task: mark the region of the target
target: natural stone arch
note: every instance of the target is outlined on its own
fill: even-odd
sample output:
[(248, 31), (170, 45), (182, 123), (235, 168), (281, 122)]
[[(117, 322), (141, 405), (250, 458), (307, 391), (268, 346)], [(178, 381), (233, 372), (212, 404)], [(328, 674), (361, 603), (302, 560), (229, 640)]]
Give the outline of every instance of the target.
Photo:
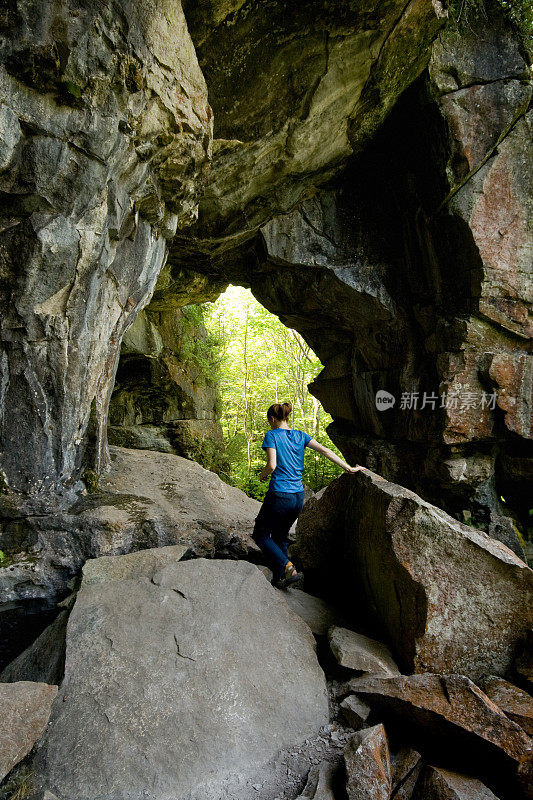
[[(448, 25), (442, 7), (426, 0), (352, 9), (349, 3), (316, 4), (313, 24), (305, 24), (299, 8), (272, 2), (266, 32), (253, 4), (185, 3), (186, 19), (178, 2), (164, 0), (148, 8), (122, 0), (117, 17), (70, 2), (73, 13), (59, 36), (51, 5), (32, 27), (32, 3), (5, 18), (12, 38), (3, 62), (5, 155), (3, 191), (11, 204), (3, 239), (7, 291), (4, 298), (2, 465), (8, 487), (26, 496), (55, 498), (76, 481), (87, 464), (83, 441), (93, 400), (97, 411), (96, 468), (105, 465), (107, 407), (122, 335), (154, 290), (147, 316), (174, 302), (178, 307), (232, 281), (249, 285), (264, 305), (298, 328), (327, 364), (315, 388), (337, 419), (332, 433), (344, 451), (403, 482), (421, 481), (417, 488), (436, 502), (494, 507), (494, 444), (506, 448), (507, 470), (518, 484), (528, 464), (520, 449), (530, 436), (525, 283), (523, 278), (526, 182), (523, 157), (531, 89), (525, 57), (518, 39), (494, 9), (479, 38)], [(498, 391), (498, 409), (469, 421), (472, 431), (462, 431), (460, 418), (439, 419), (439, 445), (428, 450), (411, 416), (378, 417), (372, 393), (392, 376), (397, 391), (411, 389), (416, 374), (451, 385), (469, 377)], [(350, 195), (350, 173), (373, 183), (372, 159), (382, 170), (384, 157), (394, 164), (393, 190), (408, 196), (393, 215), (405, 253), (400, 258), (385, 207), (392, 199), (386, 170), (378, 178), (371, 209), (365, 201), (365, 188)], [(318, 329), (316, 304), (298, 294), (304, 286), (329, 300)], [(415, 120), (432, 132), (413, 146), (405, 129)], [(215, 111), (214, 155), (209, 176), (212, 116), (208, 107), (204, 74)], [(80, 191), (81, 159), (92, 181), (90, 192)], [(241, 79), (260, 63), (265, 84)], [(30, 282), (17, 282), (20, 254)], [(464, 256), (460, 269), (453, 269), (454, 247)], [(29, 422), (30, 435), (21, 443), (16, 432)], [(513, 202), (497, 203), (502, 184)], [(42, 402), (35, 405), (30, 388), (38, 384)], [(233, 59), (224, 58), (224, 47), (231, 36)], [(294, 298), (282, 289), (293, 274)], [(402, 167), (396, 143), (411, 157)], [(480, 129), (479, 107), (491, 123)], [(507, 402), (510, 394), (522, 398), (515, 409)], [(59, 158), (43, 167), (54, 147)], [(362, 421), (372, 434), (365, 437), (357, 426)], [(29, 192), (22, 179), (28, 172), (33, 186)], [(356, 236), (350, 228), (350, 215), (357, 220)], [(199, 221), (191, 225), (200, 198)], [(502, 279), (504, 264), (514, 268)], [(429, 188), (426, 171), (436, 178)]]
[[(330, 434), (348, 457), (366, 464), (458, 515), (465, 510), (511, 544), (514, 538), (511, 524), (503, 518), (499, 498), (503, 488), (523, 513), (527, 465), (524, 455), (531, 432), (526, 284), (521, 271), (527, 263), (527, 171), (522, 157), (527, 147), (528, 106), (532, 90), (520, 49), (497, 17), (482, 39), (446, 30), (435, 43), (428, 70), (409, 88), (367, 148), (312, 197), (259, 226), (257, 215), (250, 225), (234, 214), (230, 235), (213, 237), (208, 221), (214, 202), (209, 192), (201, 202), (207, 211), (193, 230), (174, 239), (162, 282), (154, 295), (154, 308), (172, 296), (173, 287), (194, 286), (191, 297), (198, 298), (198, 286), (215, 290), (227, 280), (250, 287), (259, 301), (305, 337), (327, 366), (311, 388), (335, 419)], [(418, 409), (377, 412), (374, 393), (379, 389), (392, 391), (399, 402), (402, 392), (439, 393), (437, 407), (422, 415)], [(461, 385), (476, 393), (476, 407), (439, 409), (441, 392), (457, 391)], [(472, 130), (476, 131), (481, 97), (488, 126), (472, 150)], [(491, 210), (499, 206), (502, 224), (512, 226), (511, 236), (496, 234)], [(483, 393), (497, 399), (495, 408), (479, 407)], [(497, 175), (505, 179), (509, 201), (499, 195)], [(506, 399), (513, 392), (518, 400), (514, 409)], [(509, 280), (502, 274), (508, 265), (512, 272)], [(508, 479), (514, 463), (514, 483)]]

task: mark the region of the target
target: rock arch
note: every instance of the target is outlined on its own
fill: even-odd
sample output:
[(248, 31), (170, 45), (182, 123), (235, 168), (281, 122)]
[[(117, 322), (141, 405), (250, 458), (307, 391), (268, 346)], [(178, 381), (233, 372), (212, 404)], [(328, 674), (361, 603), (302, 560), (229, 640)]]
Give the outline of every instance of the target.
[[(248, 285), (265, 306), (301, 332), (327, 366), (312, 388), (335, 418), (331, 435), (345, 452), (451, 510), (478, 512), (493, 529), (504, 526), (495, 480), (523, 511), (522, 489), (531, 463), (531, 360), (528, 322), (527, 149), (531, 91), (527, 58), (518, 36), (493, 7), (480, 37), (452, 25), (440, 3), (421, 0), (352, 9), (346, 2), (307, 4), (304, 12), (274, 1), (266, 14), (254, 3), (189, 3), (161, 0), (149, 7), (120, 0), (112, 13), (69, 0), (65, 25), (59, 28), (52, 3), (36, 24), (32, 4), (14, 5), (4, 18), (2, 85), (2, 407), (1, 442), (5, 514), (22, 500), (33, 509), (72, 495), (86, 463), (84, 439), (93, 403), (98, 424), (95, 467), (105, 466), (107, 409), (123, 334), (151, 296), (144, 318), (217, 293), (230, 281)], [(420, 409), (376, 411), (375, 392), (451, 392), (459, 387), (495, 395), (495, 408), (448, 408), (425, 414)]]

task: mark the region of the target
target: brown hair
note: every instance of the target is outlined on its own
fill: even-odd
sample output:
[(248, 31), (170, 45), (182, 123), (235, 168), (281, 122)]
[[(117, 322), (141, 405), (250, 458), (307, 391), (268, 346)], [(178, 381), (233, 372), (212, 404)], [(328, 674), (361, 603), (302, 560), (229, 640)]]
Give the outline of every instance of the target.
[(281, 422), (287, 420), (289, 416), (292, 411), (292, 404), (284, 402), (280, 404), (276, 403), (270, 406), (267, 412), (267, 419), (275, 419)]

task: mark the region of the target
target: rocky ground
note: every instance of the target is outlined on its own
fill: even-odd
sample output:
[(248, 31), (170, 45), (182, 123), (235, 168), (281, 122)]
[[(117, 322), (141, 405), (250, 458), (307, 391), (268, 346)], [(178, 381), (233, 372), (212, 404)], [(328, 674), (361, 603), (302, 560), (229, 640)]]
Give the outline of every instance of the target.
[[(412, 493), (367, 473), (339, 478), (321, 497), (309, 500), (298, 524), (293, 555), (305, 569), (309, 588), (322, 586), (322, 598), (301, 589), (275, 590), (255, 551), (242, 545), (250, 531), (242, 521), (240, 549), (194, 549), (209, 529), (225, 530), (230, 515), (253, 521), (252, 502), (196, 465), (172, 455), (116, 449), (113, 472), (103, 486), (107, 503), (112, 491), (153, 503), (152, 518), (169, 512), (167, 486), (173, 486), (173, 525), (182, 525), (183, 542), (168, 544), (122, 538), (119, 549), (73, 563), (76, 590), (60, 602), (59, 616), (0, 675), (5, 723), (0, 744), (1, 800), (297, 800), (477, 800), (530, 798), (533, 714), (530, 623), (532, 571), (504, 545), (453, 520)], [(401, 588), (401, 604), (380, 602), (379, 587), (386, 598), (389, 584)], [(365, 555), (367, 538), (380, 565), (378, 582)], [(337, 566), (334, 582), (326, 581), (333, 551)], [(45, 572), (49, 563), (35, 558), (34, 572)], [(483, 576), (485, 594), (477, 592), (474, 576)], [(155, 489), (164, 462), (165, 482)], [(190, 494), (178, 498), (189, 480)], [(357, 574), (356, 561), (367, 577)]]

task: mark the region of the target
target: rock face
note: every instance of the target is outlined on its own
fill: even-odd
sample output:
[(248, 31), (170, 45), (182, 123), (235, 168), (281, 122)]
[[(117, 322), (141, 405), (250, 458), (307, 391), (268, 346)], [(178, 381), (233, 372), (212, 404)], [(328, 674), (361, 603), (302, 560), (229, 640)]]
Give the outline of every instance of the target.
[[(323, 513), (318, 512), (318, 542), (323, 544), (323, 567), (326, 572), (333, 552), (337, 563), (343, 565), (346, 585), (352, 587), (346, 598), (356, 611), (363, 602), (366, 613), (375, 613), (399, 664), (406, 671), (458, 672), (475, 679), (486, 674), (504, 674), (511, 664), (517, 645), (528, 629), (532, 598), (533, 572), (507, 548), (481, 531), (463, 525), (402, 487), (389, 483), (367, 471), (342, 476), (328, 489), (319, 503), (329, 504), (328, 493), (341, 498), (342, 518), (332, 521), (332, 541), (327, 545), (322, 524)], [(296, 552), (305, 569), (307, 552), (313, 552), (312, 564), (317, 564), (317, 552), (308, 543), (314, 536), (312, 515), (303, 513), (298, 522)]]
[[(531, 82), (521, 42), (496, 3), (487, 2), (486, 18), (456, 25), (438, 0), (358, 5), (341, 0), (289, 8), (280, 0), (263, 4), (198, 2), (134, 4), (121, 0), (113, 16), (98, 7), (68, 0), (65, 24), (56, 20), (53, 4), (32, 1), (3, 14), (0, 156), (3, 204), (3, 284), (1, 465), (8, 493), (0, 498), (7, 515), (31, 496), (76, 491), (83, 467), (106, 465), (106, 418), (121, 342), (131, 323), (137, 326), (124, 342), (111, 422), (113, 441), (191, 455), (210, 465), (219, 435), (211, 385), (194, 380), (194, 367), (176, 357), (178, 309), (217, 295), (230, 281), (250, 286), (261, 303), (303, 334), (326, 366), (311, 388), (335, 419), (331, 434), (346, 455), (409, 487), (455, 515), (468, 514), (494, 536), (504, 536), (519, 553), (519, 541), (499, 497), (503, 495), (526, 528), (529, 517), (524, 491), (531, 466), (525, 448), (532, 435), (528, 213)], [(94, 452), (83, 447), (93, 403)], [(379, 390), (395, 400), (385, 408), (375, 402)], [(208, 92), (216, 114), (214, 148)], [(31, 420), (22, 450), (17, 434)]]
[(328, 719), (325, 681), (314, 651), (314, 640), (307, 626), (285, 606), (284, 601), (251, 563), (199, 559), (168, 565), (151, 580), (141, 578), (92, 584), (80, 590), (69, 622), (65, 676), (36, 765), (37, 780), (62, 800), (129, 797), (180, 799), (233, 797), (230, 787), (266, 761), (281, 747), (297, 743), (316, 732)]
[(3, 194), (1, 248), (2, 253), (0, 442), (3, 474), (8, 487), (31, 495), (56, 494), (79, 476), (84, 436), (93, 402), (97, 427), (96, 466), (106, 463), (106, 415), (123, 333), (149, 298), (166, 257), (166, 238), (194, 218), (203, 175), (210, 156), (212, 117), (207, 101), (207, 90), (179, 3), (168, 15), (166, 0), (150, 3), (119, 2), (113, 15), (97, 5), (72, 1), (59, 17), (52, 2), (31, 2), (10, 5), (0, 20), (3, 30), (0, 69), (1, 190)]
[(222, 452), (222, 432), (218, 419), (218, 392), (212, 376), (214, 369), (209, 360), (209, 351), (206, 331), (201, 321), (193, 316), (192, 312), (172, 307), (177, 301), (173, 298), (166, 307), (148, 310), (142, 310), (123, 338), (120, 361), (110, 404), (108, 435), (111, 444), (170, 452), (198, 461), (205, 468), (220, 472), (226, 467)]
[[(81, 569), (86, 560), (104, 555), (112, 556), (145, 549), (181, 544), (190, 555), (210, 556), (246, 556), (257, 549), (250, 536), (260, 504), (193, 462), (173, 455), (111, 447), (111, 470), (100, 484), (100, 492), (86, 495), (65, 512), (13, 520), (3, 525), (0, 546), (7, 557), (0, 568), (0, 601), (6, 610), (2, 615), (3, 646), (15, 646), (28, 626), (28, 612), (39, 616), (54, 609), (56, 603), (68, 593), (68, 583)], [(19, 653), (11, 651), (2, 654), (4, 664)], [(26, 646), (22, 638), (20, 650)]]
[[(497, 538), (505, 512), (496, 483), (527, 528), (524, 465), (527, 441), (531, 439), (531, 354), (528, 335), (530, 245), (527, 228), (530, 173), (528, 169), (530, 78), (522, 47), (493, 2), (485, 5), (487, 15), (463, 25), (446, 24), (435, 4), (419, 2), (406, 6), (385, 38), (361, 90), (349, 94), (353, 107), (345, 127), (345, 93), (369, 52), (354, 28), (363, 25), (343, 3), (319, 9), (303, 23), (298, 8), (278, 18), (278, 3), (270, 3), (271, 19), (246, 6), (215, 13), (200, 3), (187, 4), (186, 11), (215, 109), (215, 151), (212, 172), (195, 228), (174, 240), (169, 261), (177, 287), (192, 259), (216, 287), (223, 278), (250, 285), (256, 297), (283, 321), (300, 331), (326, 366), (311, 388), (336, 420), (330, 433), (345, 455), (414, 490), (457, 516), (466, 511)], [(291, 52), (293, 70), (310, 56), (296, 83), (281, 78), (299, 24), (297, 61)], [(233, 75), (241, 68), (254, 77), (235, 100)], [(228, 66), (219, 50), (230, 34), (236, 58)], [(394, 405), (378, 406), (377, 391), (393, 394)], [(321, 71), (323, 47), (318, 31), (328, 42), (328, 56)], [(331, 171), (336, 173), (326, 188), (313, 189)], [(346, 141), (357, 157), (346, 167)], [(298, 120), (291, 116), (303, 101), (306, 108)], [(386, 17), (393, 6), (368, 11)], [(312, 90), (303, 85), (318, 70)], [(519, 554), (519, 543), (511, 525), (509, 533)], [(426, 51), (431, 50), (428, 70), (424, 69)], [(341, 45), (338, 24), (346, 28)], [(410, 84), (398, 100), (397, 90)]]
[(57, 687), (47, 684), (22, 681), (8, 684), (0, 684), (0, 696), (3, 722), (0, 744), (0, 781), (20, 761), (25, 757), (42, 735), (46, 727), (50, 714), (52, 703), (57, 693)]
[[(239, 2), (231, 4), (186, 0), (184, 10), (210, 92), (216, 123), (213, 166), (194, 234), (215, 237), (226, 233), (248, 235), (274, 214), (286, 211), (347, 160), (378, 125), (404, 89), (417, 77), (426, 65), (430, 44), (446, 17), (437, 4), (422, 0), (406, 13), (404, 4), (395, 0), (378, 7), (370, 3), (356, 7), (342, 0), (330, 6), (314, 1), (302, 8), (274, 0), (267, 9)], [(241, 75), (249, 76), (244, 84)]]

